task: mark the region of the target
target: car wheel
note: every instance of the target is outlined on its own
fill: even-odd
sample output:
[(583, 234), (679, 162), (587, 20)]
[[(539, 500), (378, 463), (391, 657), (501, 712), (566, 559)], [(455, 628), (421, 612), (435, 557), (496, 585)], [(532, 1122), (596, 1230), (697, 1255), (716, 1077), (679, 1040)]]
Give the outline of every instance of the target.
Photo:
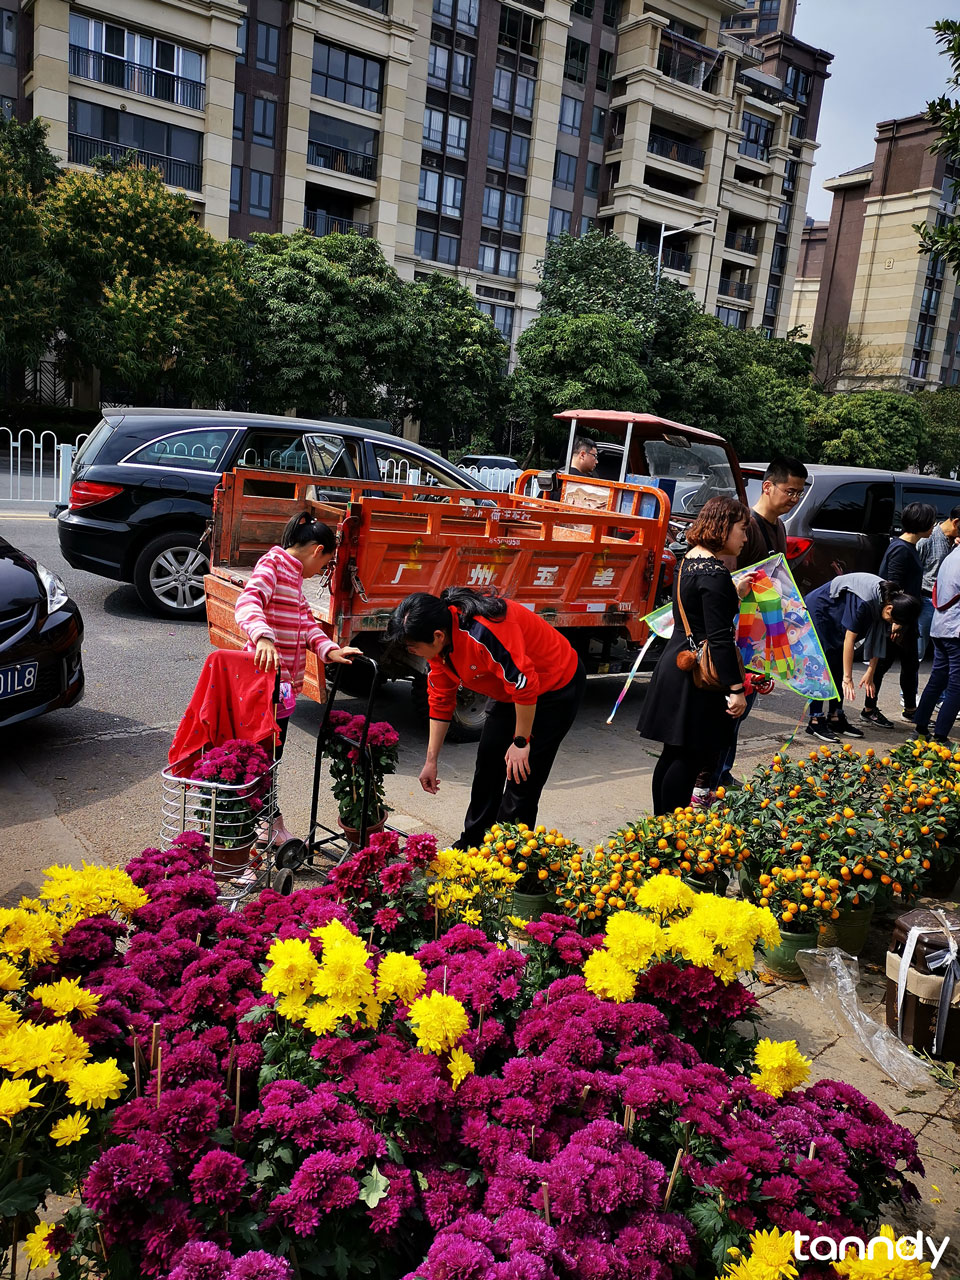
[(198, 534), (186, 531), (172, 531), (148, 541), (137, 559), (134, 571), (134, 582), (141, 601), (153, 612), (163, 617), (181, 619), (194, 619), (205, 615), (204, 576), (209, 570), (209, 559), (198, 547)]
[[(454, 743), (462, 743), (479, 741), (484, 723), (485, 711), (488, 699), (485, 695), (473, 692), (461, 687), (458, 691), (456, 704), (447, 734), (447, 740)], [(426, 676), (419, 675), (413, 678), (412, 686), (415, 705), (418, 715), (425, 723), (429, 723), (429, 707)]]

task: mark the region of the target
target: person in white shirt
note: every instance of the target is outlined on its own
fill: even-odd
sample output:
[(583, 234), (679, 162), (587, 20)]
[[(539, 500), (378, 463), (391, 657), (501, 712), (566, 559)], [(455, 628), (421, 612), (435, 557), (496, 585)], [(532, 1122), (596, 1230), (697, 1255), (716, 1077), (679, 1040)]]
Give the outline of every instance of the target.
[(930, 632), (934, 647), (934, 660), (930, 676), (919, 702), (915, 719), (917, 737), (924, 738), (928, 735), (932, 713), (942, 694), (942, 701), (934, 726), (933, 739), (943, 742), (947, 741), (960, 709), (960, 546), (949, 553), (940, 566), (932, 598), (933, 614)]

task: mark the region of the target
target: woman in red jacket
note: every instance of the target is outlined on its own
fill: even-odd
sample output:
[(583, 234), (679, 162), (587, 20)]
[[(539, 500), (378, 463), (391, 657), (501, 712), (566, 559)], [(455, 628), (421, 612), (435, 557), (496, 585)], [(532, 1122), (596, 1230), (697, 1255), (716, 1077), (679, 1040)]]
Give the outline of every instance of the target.
[(574, 722), (585, 688), (585, 672), (573, 647), (551, 625), (531, 611), (490, 591), (456, 587), (445, 589), (439, 597), (422, 592), (410, 596), (393, 612), (386, 638), (429, 663), (428, 685), (430, 720), (427, 758), (418, 780), (430, 795), (438, 791), (437, 761), (453, 713), (459, 685), (492, 698), (480, 738), (470, 802), (459, 843), (464, 849), (479, 844), (485, 832), (497, 821), (535, 825), (540, 797), (560, 744)]

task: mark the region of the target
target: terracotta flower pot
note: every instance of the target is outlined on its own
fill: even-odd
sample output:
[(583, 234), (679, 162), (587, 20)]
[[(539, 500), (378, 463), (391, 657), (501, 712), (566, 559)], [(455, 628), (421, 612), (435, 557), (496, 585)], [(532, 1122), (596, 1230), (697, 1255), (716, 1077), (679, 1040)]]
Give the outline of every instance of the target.
[[(353, 851), (357, 850), (361, 847), (360, 840), (360, 830), (348, 825), (338, 816), (337, 822)], [(367, 839), (372, 835), (383, 831), (386, 823), (387, 814), (381, 810), (379, 821), (368, 823), (365, 834)]]
[(789, 981), (804, 981), (804, 975), (796, 960), (796, 955), (799, 950), (814, 949), (818, 946), (818, 934), (815, 929), (802, 932), (781, 931), (781, 943), (775, 947), (764, 947), (763, 952), (763, 966), (774, 976)]
[(549, 895), (543, 892), (535, 893), (527, 893), (519, 892), (515, 889), (513, 893), (512, 910), (511, 914), (526, 920), (539, 920), (542, 914), (548, 909)]
[(841, 910), (837, 920), (828, 919), (821, 922), (818, 940), (819, 948), (838, 947), (851, 956), (858, 956), (866, 943), (876, 904), (872, 902), (863, 906)]

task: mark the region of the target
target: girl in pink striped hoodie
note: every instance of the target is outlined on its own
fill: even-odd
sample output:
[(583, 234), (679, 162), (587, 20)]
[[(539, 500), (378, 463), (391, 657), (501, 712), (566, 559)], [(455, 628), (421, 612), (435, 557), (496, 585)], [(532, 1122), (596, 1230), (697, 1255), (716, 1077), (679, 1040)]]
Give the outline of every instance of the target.
[[(236, 623), (248, 638), (246, 651), (253, 652), (256, 669), (267, 672), (279, 670), (281, 682), (289, 685), (290, 694), (282, 697), (278, 715), (281, 733), (277, 754), (281, 755), (291, 714), (304, 680), (307, 648), (313, 649), (321, 662), (350, 663), (353, 656), (360, 654), (360, 649), (337, 646), (320, 628), (303, 593), (303, 579), (327, 572), (335, 555), (336, 543), (334, 532), (305, 509), (286, 524), (279, 546), (272, 547), (258, 561), (235, 606)], [(269, 837), (278, 844), (293, 838), (278, 813)]]

